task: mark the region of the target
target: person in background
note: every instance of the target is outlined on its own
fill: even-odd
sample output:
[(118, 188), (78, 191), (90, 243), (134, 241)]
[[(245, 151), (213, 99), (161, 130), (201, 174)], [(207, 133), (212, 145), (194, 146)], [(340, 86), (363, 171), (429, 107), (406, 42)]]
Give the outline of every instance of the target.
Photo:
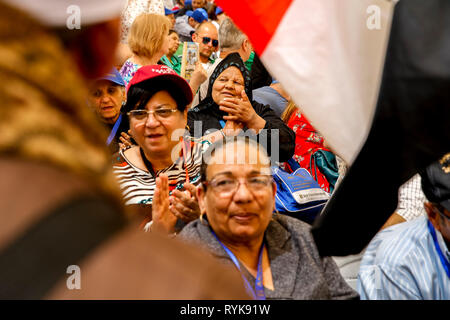
[(215, 60), (213, 64), (208, 65), (207, 74), (207, 81), (203, 82), (194, 97), (192, 107), (197, 106), (206, 96), (208, 90), (209, 78), (219, 63), (228, 55), (235, 52), (239, 54), (243, 61), (247, 61), (249, 58), (252, 51), (252, 47), (246, 35), (241, 32), (230, 19), (225, 19), (222, 23), (219, 29), (218, 38), (219, 40), (220, 54), (219, 58)]
[(422, 181), (422, 189), (427, 199), (424, 204), (427, 214), (411, 221), (398, 224), (382, 230), (372, 240), (368, 246), (363, 257), (358, 277), (358, 290), (362, 299), (423, 300), (450, 300), (450, 294), (450, 171), (450, 152), (440, 159), (432, 163), (420, 173)]
[(95, 80), (90, 86), (88, 100), (89, 105), (97, 114), (101, 122), (105, 124), (109, 131), (109, 134), (106, 143), (112, 154), (117, 153), (119, 149), (124, 148), (132, 144), (130, 136), (128, 134), (129, 126), (127, 116), (121, 113), (121, 108), (125, 101), (125, 84), (122, 78), (116, 69), (113, 67), (109, 73)]
[(180, 9), (184, 8), (185, 4), (185, 1), (183, 0), (175, 0), (175, 8), (176, 6), (179, 10)]
[[(154, 235), (137, 232), (136, 220), (128, 219), (120, 198), (120, 190), (114, 178), (111, 166), (111, 156), (104, 144), (108, 133), (85, 103), (88, 95), (86, 83), (102, 76), (110, 71), (114, 62), (114, 51), (119, 40), (120, 13), (123, 7), (123, 0), (93, 0), (87, 1), (67, 0), (41, 0), (37, 6), (34, 2), (18, 0), (0, 0), (0, 20), (4, 28), (0, 28), (0, 100), (0, 175), (0, 217), (1, 251), (0, 268), (0, 299), (244, 299), (248, 298), (240, 284), (239, 275), (223, 267), (197, 249)], [(75, 3), (79, 5), (82, 13), (81, 29), (68, 30), (67, 25), (67, 8)], [(70, 267), (79, 267), (81, 271), (81, 290), (76, 290), (78, 284), (70, 281)]]
[(218, 64), (210, 78), (208, 91), (205, 99), (197, 106), (188, 111), (188, 124), (191, 135), (198, 138), (213, 135), (218, 138), (222, 135), (234, 135), (242, 132), (252, 135), (267, 147), (269, 153), (274, 161), (286, 161), (292, 157), (295, 147), (295, 136), (293, 131), (278, 117), (274, 113), (269, 106), (265, 106), (255, 102), (252, 98), (251, 82), (249, 74), (238, 52), (230, 54)]
[(271, 106), (271, 107), (277, 115), (277, 116), (281, 117), (287, 105), (290, 98), (289, 94), (284, 90), (279, 81), (275, 80), (269, 85), (271, 86), (266, 86), (258, 88), (253, 90), (253, 94), (255, 101), (256, 101), (262, 104), (267, 104)]
[(272, 75), (268, 72), (258, 55), (254, 52), (253, 52), (251, 56), (251, 64), (249, 60), (249, 63), (247, 65), (251, 73), (252, 83), (252, 88), (257, 89), (261, 87), (268, 86), (272, 83), (273, 79)]
[(208, 20), (207, 12), (203, 9), (198, 9), (194, 11), (187, 11), (185, 15), (177, 17), (175, 23), (174, 30), (179, 34), (181, 42), (192, 42), (192, 36), (199, 24), (203, 22)]
[(219, 24), (220, 25), (224, 20), (228, 18), (228, 17), (221, 7), (217, 7), (215, 11), (215, 13), (217, 20)]
[[(114, 161), (114, 170), (121, 188), (125, 203), (143, 209), (143, 219), (142, 228), (152, 219), (152, 211), (153, 197), (164, 190), (170, 191), (170, 205), (169, 209), (172, 213), (165, 222), (155, 221), (159, 225), (174, 227), (178, 219), (188, 222), (199, 217), (199, 209), (195, 197), (195, 185), (199, 184), (202, 147), (202, 143), (192, 143), (184, 137), (187, 118), (187, 109), (192, 100), (192, 92), (188, 83), (171, 69), (165, 66), (157, 65), (141, 67), (131, 81), (127, 96), (127, 102), (124, 108), (129, 117), (130, 133), (138, 145), (119, 152), (119, 156)], [(163, 182), (167, 184), (162, 186)]]
[(173, 29), (175, 25), (175, 13), (176, 13), (180, 10), (178, 9), (172, 9), (172, 10), (165, 7), (164, 9), (165, 11), (165, 16), (170, 20), (171, 24), (170, 30), (171, 29)]
[(132, 51), (129, 47), (127, 42), (128, 40), (128, 36), (131, 26), (135, 19), (135, 18), (144, 13), (151, 13), (155, 14), (164, 15), (164, 5), (163, 0), (128, 0), (126, 5), (122, 12), (121, 16), (120, 37), (120, 41), (117, 49), (115, 65), (120, 68), (127, 59), (131, 57)]
[[(338, 164), (336, 157), (326, 145), (323, 137), (310, 123), (295, 103), (291, 99), (282, 115), (283, 121), (295, 132), (295, 151), (293, 159), (301, 168), (307, 169), (323, 190), (330, 193), (337, 184), (337, 178), (343, 176), (345, 172), (345, 168), (343, 163)], [(315, 162), (314, 155), (318, 151), (322, 151), (327, 152), (334, 161), (331, 165), (325, 168), (317, 167)], [(288, 172), (295, 171), (295, 167), (288, 163), (285, 163), (281, 166)], [(332, 175), (328, 175), (331, 171)]]
[(421, 178), (419, 174), (415, 174), (413, 177), (406, 182), (399, 188), (398, 195), (398, 203), (397, 207), (395, 211), (384, 225), (383, 224), (382, 230), (395, 224), (401, 223), (415, 219), (426, 214), (426, 212), (423, 203), (427, 200), (422, 190), (421, 185)]
[(259, 300), (272, 299), (357, 299), (359, 295), (345, 283), (332, 259), (328, 257), (320, 257), (311, 234), (309, 225), (297, 219), (273, 213), (275, 206), (276, 185), (272, 178), (269, 160), (264, 148), (248, 137), (232, 137), (215, 143), (211, 147), (210, 156), (206, 158), (201, 172), (202, 185), (198, 190), (198, 196), (202, 217), (188, 224), (181, 232), (178, 237), (183, 240), (208, 249), (214, 257), (224, 264), (235, 267), (241, 274), (249, 295)]
[(176, 17), (182, 16), (186, 14), (187, 11), (194, 11), (198, 9), (204, 9), (206, 12), (206, 0), (186, 0), (188, 1), (184, 1), (184, 6), (176, 15)]
[(202, 64), (205, 70), (208, 70), (209, 67), (214, 64), (214, 60), (211, 57), (213, 52), (217, 51), (219, 45), (217, 28), (211, 22), (205, 21), (198, 26), (195, 32), (192, 36), (192, 40), (199, 44), (199, 57)]
[[(421, 178), (419, 174), (416, 174), (399, 188), (398, 193), (398, 204), (395, 211), (382, 227), (380, 231), (389, 227), (427, 215), (426, 211), (424, 207), (424, 202), (427, 201), (421, 186)], [(365, 251), (364, 249), (361, 253), (354, 255), (339, 257), (333, 257), (340, 270), (341, 273), (345, 279), (353, 289), (357, 290), (358, 280), (358, 274), (360, 269), (361, 261), (364, 255)]]
[(177, 52), (180, 43), (178, 35), (175, 30), (170, 30), (169, 33), (169, 48), (168, 53), (161, 58), (162, 63), (167, 66), (174, 70), (177, 74), (181, 75), (181, 59), (180, 57), (176, 55), (176, 50)]
[(127, 87), (131, 79), (139, 68), (146, 65), (152, 65), (157, 64), (161, 57), (167, 53), (169, 49), (169, 37), (170, 23), (169, 19), (164, 16), (153, 14), (142, 14), (136, 18), (132, 24), (128, 40), (129, 46), (133, 53), (133, 54), (123, 65), (120, 70), (120, 73)]

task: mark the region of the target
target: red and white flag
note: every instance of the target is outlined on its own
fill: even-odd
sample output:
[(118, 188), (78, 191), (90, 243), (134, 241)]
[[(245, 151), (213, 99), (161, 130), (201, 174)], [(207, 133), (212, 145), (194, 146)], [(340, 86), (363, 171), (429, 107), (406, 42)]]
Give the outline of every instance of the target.
[(215, 0), (249, 38), (268, 71), (280, 82), (317, 130), (321, 132), (333, 150), (349, 164), (353, 162), (364, 142), (370, 129), (379, 89), (394, 3), (387, 0)]

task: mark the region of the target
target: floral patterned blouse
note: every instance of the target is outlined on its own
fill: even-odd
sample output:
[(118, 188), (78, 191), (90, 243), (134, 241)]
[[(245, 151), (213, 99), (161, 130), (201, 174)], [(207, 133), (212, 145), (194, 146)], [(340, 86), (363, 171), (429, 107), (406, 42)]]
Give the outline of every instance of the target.
[[(291, 116), (287, 124), (294, 132), (296, 136), (295, 151), (293, 158), (301, 167), (307, 169), (319, 184), (321, 188), (327, 192), (330, 192), (330, 186), (325, 176), (318, 170), (314, 170), (311, 166), (311, 158), (314, 152), (321, 150), (330, 151), (329, 149), (324, 147), (324, 137), (313, 127), (305, 116), (301, 112), (297, 110)], [(282, 168), (289, 172), (293, 171), (287, 163), (283, 163)]]
[(121, 43), (127, 43), (127, 39), (130, 28), (133, 22), (136, 17), (143, 13), (154, 13), (158, 14), (165, 15), (164, 6), (163, 0), (128, 0), (128, 3), (121, 15)]
[(125, 83), (125, 87), (129, 86), (128, 85), (128, 84), (133, 77), (134, 75), (141, 66), (141, 65), (131, 62), (129, 58), (123, 65), (120, 70), (119, 72), (121, 75)]

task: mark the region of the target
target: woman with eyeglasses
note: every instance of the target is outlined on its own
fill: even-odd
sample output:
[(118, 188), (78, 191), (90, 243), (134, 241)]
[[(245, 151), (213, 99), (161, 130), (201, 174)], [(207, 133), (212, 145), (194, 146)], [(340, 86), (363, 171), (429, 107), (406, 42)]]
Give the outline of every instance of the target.
[(207, 95), (200, 103), (188, 112), (188, 124), (191, 135), (195, 137), (209, 137), (220, 138), (227, 135), (235, 135), (243, 132), (248, 135), (252, 135), (267, 149), (273, 160), (278, 161), (287, 161), (292, 157), (295, 147), (295, 134), (274, 112), (269, 106), (260, 104), (252, 99), (252, 90), (250, 74), (238, 53), (231, 53), (219, 63), (210, 77)]
[(346, 283), (331, 257), (321, 258), (312, 237), (309, 225), (297, 219), (273, 213), (275, 206), (276, 185), (272, 179), (269, 161), (266, 151), (253, 140), (246, 137), (229, 137), (210, 146), (211, 150), (209, 157), (205, 157), (201, 173), (202, 183), (197, 192), (202, 218), (189, 223), (181, 232), (178, 237), (204, 247), (225, 264), (233, 266), (240, 272), (248, 293), (256, 299), (349, 299), (359, 297)]
[[(127, 95), (127, 102), (123, 109), (129, 117), (130, 133), (138, 145), (121, 151), (115, 160), (114, 171), (120, 184), (126, 205), (137, 205), (146, 211), (145, 223), (151, 220), (151, 212), (157, 209), (159, 202), (155, 205), (154, 199), (165, 199), (171, 214), (164, 216), (164, 221), (159, 221), (159, 225), (168, 230), (174, 230), (178, 218), (186, 223), (199, 217), (199, 209), (195, 196), (195, 186), (200, 180), (200, 168), (202, 156), (202, 145), (188, 141), (183, 137), (187, 120), (187, 107), (191, 102), (193, 97), (191, 89), (188, 83), (167, 66), (155, 65), (141, 67), (131, 80)], [(151, 210), (149, 205), (154, 206)]]

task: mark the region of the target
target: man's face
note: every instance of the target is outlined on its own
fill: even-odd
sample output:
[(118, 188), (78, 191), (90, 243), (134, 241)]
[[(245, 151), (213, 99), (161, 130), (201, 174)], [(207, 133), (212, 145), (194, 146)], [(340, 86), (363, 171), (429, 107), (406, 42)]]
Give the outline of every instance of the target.
[(169, 50), (168, 54), (171, 56), (176, 52), (179, 46), (179, 38), (177, 34), (178, 33), (171, 33), (169, 36)]
[[(193, 36), (193, 40), (199, 44), (199, 52), (202, 62), (206, 63), (213, 52), (217, 51), (218, 45), (213, 47), (213, 40), (218, 41), (218, 33), (216, 27), (212, 24), (208, 24), (201, 27), (201, 29), (196, 32)], [(204, 39), (208, 37), (210, 39)]]
[(110, 81), (106, 80), (99, 80), (94, 83), (91, 88), (89, 92), (88, 100), (90, 105), (96, 112), (100, 117), (103, 122), (112, 124), (116, 121), (119, 116), (121, 107), (124, 100), (124, 91), (122, 87)]
[(171, 29), (173, 29), (176, 21), (174, 14), (170, 14), (165, 16), (170, 20), (171, 24)]
[(192, 3), (192, 5), (193, 11), (197, 9), (202, 8), (205, 6), (205, 0), (193, 0)]

